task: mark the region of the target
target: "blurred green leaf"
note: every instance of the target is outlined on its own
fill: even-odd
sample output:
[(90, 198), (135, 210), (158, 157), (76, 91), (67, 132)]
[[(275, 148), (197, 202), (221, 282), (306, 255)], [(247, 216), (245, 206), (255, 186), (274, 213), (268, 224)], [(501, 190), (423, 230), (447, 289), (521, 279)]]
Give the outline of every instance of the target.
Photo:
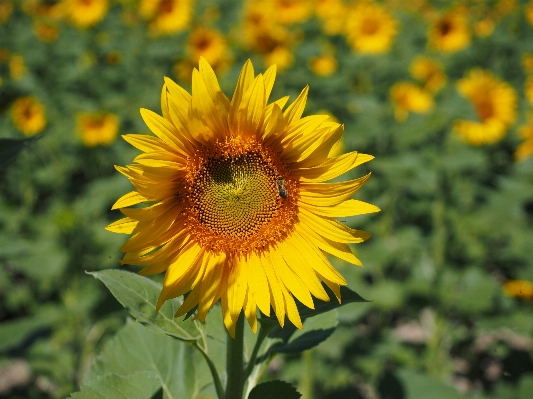
[(12, 348), (22, 343), (33, 333), (42, 328), (50, 326), (53, 322), (53, 320), (41, 317), (28, 317), (24, 318), (20, 318), (13, 320), (5, 321), (0, 324), (0, 351)]
[(424, 399), (428, 398), (435, 399), (465, 399), (466, 397), (461, 393), (452, 387), (447, 385), (436, 379), (427, 375), (421, 374), (409, 369), (402, 369), (397, 372), (397, 374), (405, 389), (405, 399)]
[(166, 302), (157, 313), (156, 306), (157, 300), (161, 291), (161, 286), (148, 278), (133, 273), (120, 270), (105, 270), (103, 271), (87, 273), (92, 275), (103, 282), (115, 297), (131, 314), (137, 321), (157, 332), (163, 333), (183, 341), (195, 341), (200, 338), (202, 334), (203, 326), (200, 322), (189, 320), (184, 321), (174, 318), (174, 314), (182, 303), (181, 297)]
[(69, 398), (76, 399), (150, 399), (154, 395), (161, 386), (161, 382), (157, 375), (148, 371), (141, 371), (125, 376), (114, 374), (110, 374), (94, 379), (91, 384), (83, 386), (80, 392), (72, 394)]
[(30, 137), (21, 139), (16, 139), (0, 138), (0, 170), (6, 166), (15, 160), (18, 154), (25, 148), (30, 144), (42, 137), (42, 135), (38, 135)]
[(286, 382), (277, 380), (262, 383), (254, 387), (249, 394), (248, 399), (281, 399), (279, 398), (288, 399), (299, 399), (302, 395), (290, 384)]

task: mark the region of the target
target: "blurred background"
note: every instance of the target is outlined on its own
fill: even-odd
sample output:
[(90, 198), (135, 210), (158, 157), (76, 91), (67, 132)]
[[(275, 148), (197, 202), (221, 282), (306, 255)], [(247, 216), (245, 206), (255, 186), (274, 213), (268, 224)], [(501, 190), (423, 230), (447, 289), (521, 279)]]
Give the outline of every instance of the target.
[(375, 155), (377, 159), (342, 178), (356, 178), (372, 170), (373, 176), (356, 197), (382, 207), (380, 214), (347, 219), (347, 224), (373, 232), (371, 240), (353, 248), (365, 265), (362, 269), (335, 261), (352, 289), (372, 302), (346, 306), (339, 310), (340, 327), (326, 342), (302, 355), (277, 357), (264, 378), (277, 377), (294, 383), (307, 399), (425, 399), (484, 398), (529, 399), (533, 396), (533, 1), (501, 0), (437, 1), (255, 0), (0, 0), (0, 138), (24, 139), (26, 146), (14, 162), (0, 169), (0, 398), (61, 398), (78, 389), (97, 352), (124, 323), (127, 314), (103, 285), (83, 272), (119, 267), (119, 248), (126, 238), (103, 229), (121, 216), (110, 206), (132, 187), (112, 166), (130, 164), (138, 151), (119, 138), (119, 134), (149, 132), (138, 113), (141, 106), (158, 112), (163, 76), (169, 76), (190, 91), (191, 73), (201, 55), (213, 66), (227, 95), (231, 96), (243, 62), (251, 57), (257, 72), (274, 63), (279, 67), (272, 99), (288, 94), (293, 99), (307, 83), (311, 88), (305, 114), (327, 113), (346, 126), (339, 152), (355, 150)]

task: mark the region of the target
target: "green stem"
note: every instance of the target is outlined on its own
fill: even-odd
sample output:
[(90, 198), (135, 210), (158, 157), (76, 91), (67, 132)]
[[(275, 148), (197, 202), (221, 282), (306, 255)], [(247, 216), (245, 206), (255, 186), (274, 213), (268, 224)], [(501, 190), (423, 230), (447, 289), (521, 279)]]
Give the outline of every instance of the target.
[(242, 399), (244, 384), (244, 339), (244, 318), (242, 313), (241, 313), (236, 324), (235, 339), (228, 335), (227, 338), (227, 352), (226, 356), (227, 382), (225, 399)]
[(218, 399), (224, 399), (224, 390), (218, 375), (218, 373), (214, 364), (207, 354), (196, 342), (192, 342), (191, 345), (198, 350), (199, 350), (202, 355), (206, 361), (208, 365), (210, 372), (211, 372), (217, 394)]
[(257, 340), (254, 347), (248, 363), (245, 369), (244, 373), (243, 380), (245, 380), (249, 377), (253, 370), (255, 366), (255, 362), (259, 351), (262, 344), (264, 340), (273, 329), (276, 326), (274, 325), (268, 327), (264, 327), (260, 324)]

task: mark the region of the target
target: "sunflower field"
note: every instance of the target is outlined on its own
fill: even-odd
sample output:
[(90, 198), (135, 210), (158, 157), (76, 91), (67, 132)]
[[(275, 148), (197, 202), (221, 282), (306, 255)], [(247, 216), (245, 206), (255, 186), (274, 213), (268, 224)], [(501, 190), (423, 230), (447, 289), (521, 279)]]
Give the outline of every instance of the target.
[[(230, 365), (225, 372), (224, 347), (245, 313), (244, 352), (249, 361), (247, 398), (360, 399), (530, 399), (533, 393), (533, 0), (0, 0), (0, 397), (23, 398), (234, 399), (218, 386), (233, 378)], [(240, 138), (253, 123), (255, 106), (264, 121), (262, 144), (241, 139), (211, 145), (193, 124), (222, 126)], [(227, 169), (237, 170), (234, 184), (253, 188), (246, 204), (237, 188), (222, 204), (206, 173), (225, 175)], [(356, 185), (342, 203), (358, 209), (344, 215), (323, 206), (347, 180)], [(220, 218), (240, 217), (235, 241), (216, 228)], [(211, 255), (186, 263), (195, 246), (170, 247), (183, 237)], [(360, 167), (332, 173), (352, 153)], [(305, 179), (306, 173), (328, 166), (329, 179)], [(248, 289), (232, 283), (235, 269), (248, 274)], [(251, 389), (277, 379), (291, 384), (290, 388)], [(351, 233), (351, 240), (327, 241), (333, 230)], [(194, 138), (164, 138), (161, 133), (180, 125), (175, 134)], [(305, 143), (286, 132), (301, 125)], [(276, 223), (261, 228), (266, 213), (276, 214)], [(182, 180), (175, 179), (180, 168), (191, 168)], [(311, 318), (311, 307), (330, 311)], [(192, 205), (185, 212), (178, 203), (184, 198)], [(300, 240), (288, 240), (301, 224)], [(216, 119), (223, 108), (230, 121)], [(226, 268), (229, 257), (241, 259)], [(156, 146), (160, 158), (150, 158)]]

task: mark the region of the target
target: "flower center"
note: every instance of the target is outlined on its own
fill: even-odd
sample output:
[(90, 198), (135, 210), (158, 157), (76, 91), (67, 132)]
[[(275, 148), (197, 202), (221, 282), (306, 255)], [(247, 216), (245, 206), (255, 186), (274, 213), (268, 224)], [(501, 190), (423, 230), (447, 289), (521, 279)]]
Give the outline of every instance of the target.
[(271, 220), (279, 207), (276, 188), (276, 178), (275, 171), (263, 162), (261, 155), (255, 153), (231, 157), (221, 157), (209, 159), (194, 181), (192, 193), (199, 222), (220, 234), (244, 238), (255, 232)]
[(204, 248), (216, 252), (222, 251), (235, 254), (244, 254), (258, 249), (284, 238), (294, 222), (296, 215), (297, 192), (296, 183), (289, 180), (286, 175), (285, 168), (274, 159), (278, 158), (259, 144), (236, 142), (219, 143), (211, 149), (204, 148), (190, 160), (191, 170), (185, 184), (187, 193), (187, 223), (189, 231)]

